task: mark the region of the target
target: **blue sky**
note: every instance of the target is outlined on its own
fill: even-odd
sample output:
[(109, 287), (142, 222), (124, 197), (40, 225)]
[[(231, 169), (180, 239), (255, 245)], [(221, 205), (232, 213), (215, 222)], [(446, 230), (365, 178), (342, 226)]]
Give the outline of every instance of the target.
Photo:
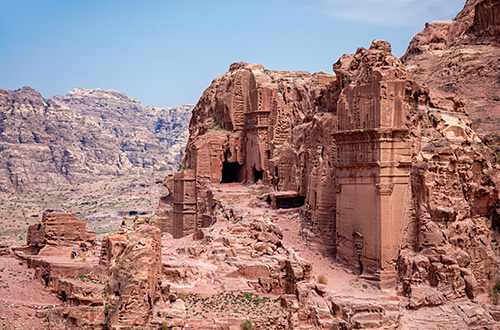
[(0, 0), (0, 88), (13, 89), (30, 86), (41, 92), (44, 97), (63, 94), (76, 87), (113, 89), (139, 99), (143, 105), (174, 106), (188, 103), (195, 104), (214, 78), (225, 73), (233, 62), (261, 63), (270, 70), (297, 70), (331, 72), (331, 66), (343, 53), (353, 53), (359, 47), (368, 47), (373, 39), (385, 39), (392, 43), (394, 54), (401, 57), (413, 36), (424, 28), (426, 21), (452, 19), (463, 7), (465, 0), (202, 0)]

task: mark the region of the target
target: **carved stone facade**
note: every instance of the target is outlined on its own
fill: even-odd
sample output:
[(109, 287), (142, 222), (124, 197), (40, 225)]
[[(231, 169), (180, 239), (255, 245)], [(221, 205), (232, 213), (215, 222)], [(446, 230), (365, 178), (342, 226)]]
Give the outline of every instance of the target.
[[(293, 125), (304, 110), (294, 113), (295, 101), (291, 102), (286, 99), (286, 89), (291, 90), (298, 78), (309, 87), (318, 92), (328, 84), (335, 80), (335, 75), (322, 73), (313, 75), (303, 72), (267, 72), (261, 65), (237, 63), (232, 65), (226, 77), (219, 77), (224, 81), (219, 85), (212, 85), (204, 94), (197, 106), (198, 110), (194, 115), (191, 128), (193, 133), (190, 138), (183, 163), (185, 170), (181, 170), (167, 178), (166, 185), (172, 193), (173, 201), (166, 197), (162, 207), (169, 209), (165, 204), (171, 203), (173, 212), (163, 212), (159, 215), (162, 230), (167, 231), (178, 237), (194, 233), (196, 229), (208, 226), (215, 221), (211, 212), (207, 192), (210, 185), (231, 182), (239, 182), (254, 183), (260, 181), (268, 185), (277, 185), (280, 190), (291, 190), (297, 200), (304, 199), (303, 194), (297, 199), (297, 179), (290, 179), (288, 166), (292, 165), (295, 158), (293, 153), (288, 161), (284, 157)], [(312, 106), (313, 100), (305, 98), (307, 106)], [(210, 112), (206, 111), (207, 106), (211, 108)]]
[(69, 250), (73, 247), (81, 245), (91, 245), (94, 241), (96, 236), (95, 232), (86, 230), (86, 223), (78, 218), (75, 213), (68, 213), (60, 211), (54, 211), (48, 210), (42, 213), (42, 219), (40, 223), (28, 227), (27, 238), (27, 244), (32, 254), (49, 254), (54, 251)]
[(406, 81), (385, 81), (381, 80), (357, 87), (350, 87), (344, 91), (345, 98), (340, 99), (338, 109), (339, 124), (334, 136), (338, 150), (337, 175), (338, 190), (336, 196), (336, 207), (337, 259), (351, 265), (357, 265), (359, 274), (364, 275), (369, 274), (366, 278), (376, 280), (382, 286), (394, 286), (396, 277), (395, 266), (398, 256), (398, 248), (405, 201), (409, 195), (410, 149), (405, 139), (408, 129), (403, 125), (406, 113), (404, 103)]
[[(360, 48), (354, 55), (344, 55), (333, 67), (335, 74), (274, 71), (265, 70), (260, 64), (233, 63), (228, 73), (216, 79), (204, 93), (194, 110), (190, 126), (190, 135), (182, 170), (167, 178), (166, 184), (172, 194), (172, 213), (163, 212), (163, 227), (178, 238), (215, 223), (210, 187), (223, 183), (238, 182), (250, 184), (260, 182), (271, 192), (267, 199), (272, 207), (303, 207), (305, 229), (320, 246), (363, 277), (382, 287), (395, 287), (398, 279), (411, 286), (418, 282), (411, 277), (401, 280), (403, 251), (406, 264), (413, 262), (406, 254), (419, 252), (420, 246), (409, 241), (424, 239), (417, 228), (425, 208), (443, 209), (447, 199), (425, 196), (433, 190), (419, 188), (416, 169), (426, 150), (452, 144), (468, 144), (481, 155), (484, 176), (475, 183), (457, 183), (468, 194), (478, 193), (472, 197), (463, 197), (478, 216), (492, 217), (498, 197), (492, 173), (494, 155), (478, 142), (469, 128), (461, 105), (454, 98), (437, 94), (417, 82), (405, 72), (399, 59), (391, 55), (389, 43), (376, 39), (369, 49)], [(446, 148), (454, 171), (468, 166), (469, 158), (461, 155), (463, 146), (453, 152)], [(491, 273), (477, 273), (475, 279), (485, 284), (492, 280)], [(454, 123), (454, 128), (442, 129), (443, 121)], [(432, 120), (428, 117), (433, 111), (440, 114)], [(425, 204), (428, 199), (437, 205)], [(478, 191), (487, 191), (483, 197)]]
[(174, 177), (174, 192), (175, 190), (173, 205), (173, 233), (174, 238), (179, 238), (185, 236), (185, 235), (195, 231), (198, 226), (196, 212), (196, 187), (195, 174), (193, 170), (185, 170), (177, 173)]

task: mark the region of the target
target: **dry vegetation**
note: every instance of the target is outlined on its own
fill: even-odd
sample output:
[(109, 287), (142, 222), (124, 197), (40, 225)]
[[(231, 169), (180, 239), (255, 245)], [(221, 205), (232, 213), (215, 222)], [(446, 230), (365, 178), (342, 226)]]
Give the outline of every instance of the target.
[(0, 241), (4, 244), (14, 243), (18, 244), (26, 239), (27, 227), (38, 222), (43, 211), (47, 209), (58, 209), (76, 213), (78, 217), (87, 222), (88, 229), (96, 231), (98, 238), (108, 232), (116, 230), (120, 226), (123, 216), (130, 212), (151, 213), (156, 209), (159, 196), (165, 193), (165, 188), (160, 184), (155, 184), (154, 179), (142, 177), (129, 177), (125, 178), (117, 178), (105, 181), (87, 182), (63, 186), (53, 189), (13, 194), (0, 193)]

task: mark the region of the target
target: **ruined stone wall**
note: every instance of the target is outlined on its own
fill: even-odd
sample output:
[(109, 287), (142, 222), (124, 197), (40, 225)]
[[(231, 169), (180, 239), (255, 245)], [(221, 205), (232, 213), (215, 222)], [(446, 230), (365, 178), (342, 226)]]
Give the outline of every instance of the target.
[(69, 252), (71, 248), (81, 244), (86, 245), (91, 245), (95, 239), (95, 232), (86, 230), (86, 223), (78, 218), (75, 213), (67, 213), (60, 211), (48, 211), (42, 213), (42, 219), (40, 223), (28, 227), (27, 238), (27, 245), (36, 253), (49, 254), (55, 251), (60, 250), (64, 247)]

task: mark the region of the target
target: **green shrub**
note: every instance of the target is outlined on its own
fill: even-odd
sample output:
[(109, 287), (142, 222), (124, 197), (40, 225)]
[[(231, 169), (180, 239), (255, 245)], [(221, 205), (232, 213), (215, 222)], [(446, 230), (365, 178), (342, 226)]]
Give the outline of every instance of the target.
[(215, 118), (212, 118), (212, 128), (210, 129), (217, 131), (223, 131), (224, 129), (220, 124), (215, 121)]
[(178, 292), (177, 295), (178, 299), (180, 299), (185, 302), (187, 301), (187, 297), (186, 294), (182, 293), (183, 292)]
[(251, 320), (247, 320), (243, 322), (242, 322), (240, 326), (242, 330), (249, 330), (253, 328), (253, 324)]
[(493, 287), (489, 295), (491, 300), (494, 305), (498, 305), (498, 304), (500, 300), (500, 281), (497, 281)]

